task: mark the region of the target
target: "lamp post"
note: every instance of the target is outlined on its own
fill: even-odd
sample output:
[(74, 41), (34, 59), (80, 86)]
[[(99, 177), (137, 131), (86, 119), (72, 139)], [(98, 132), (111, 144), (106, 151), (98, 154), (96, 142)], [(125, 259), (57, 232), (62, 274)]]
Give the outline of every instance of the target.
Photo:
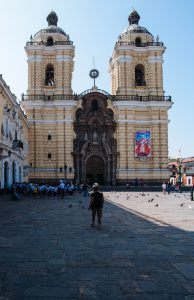
[(178, 162), (178, 180), (179, 190), (180, 194), (182, 191), (181, 189), (182, 185), (182, 162), (180, 159)]
[(65, 163), (64, 170), (65, 176), (65, 180), (66, 182), (67, 174), (67, 165)]

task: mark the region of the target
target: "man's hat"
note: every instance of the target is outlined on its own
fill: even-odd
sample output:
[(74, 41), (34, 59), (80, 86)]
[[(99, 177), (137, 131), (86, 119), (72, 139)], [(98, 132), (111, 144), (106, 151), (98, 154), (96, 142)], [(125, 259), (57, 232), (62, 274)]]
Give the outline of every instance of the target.
[(98, 183), (94, 183), (93, 186), (93, 188), (98, 188), (99, 186), (99, 184)]

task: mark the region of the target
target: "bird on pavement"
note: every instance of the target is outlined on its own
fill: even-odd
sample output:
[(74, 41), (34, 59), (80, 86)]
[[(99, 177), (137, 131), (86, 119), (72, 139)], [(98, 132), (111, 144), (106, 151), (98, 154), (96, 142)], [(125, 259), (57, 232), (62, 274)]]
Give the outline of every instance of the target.
[(155, 207), (158, 207), (160, 205), (156, 204)]
[(183, 207), (185, 203), (183, 203), (179, 205), (181, 206), (182, 207)]

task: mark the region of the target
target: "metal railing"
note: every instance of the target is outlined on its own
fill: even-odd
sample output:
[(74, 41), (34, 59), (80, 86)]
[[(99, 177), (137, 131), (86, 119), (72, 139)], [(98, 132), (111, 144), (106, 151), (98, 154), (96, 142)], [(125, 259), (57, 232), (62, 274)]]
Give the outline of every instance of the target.
[(103, 90), (99, 89), (98, 88), (95, 92), (93, 89), (89, 89), (87, 90), (86, 90), (77, 96), (78, 99), (80, 99), (86, 95), (92, 93), (96, 92), (104, 95), (108, 97), (108, 98), (112, 98), (112, 96), (107, 92)]
[(118, 41), (116, 44), (117, 45), (124, 46), (128, 45), (127, 46), (144, 47), (155, 46), (163, 46), (163, 43), (161, 42), (152, 42), (142, 43), (128, 42), (122, 41)]
[[(153, 101), (172, 101), (171, 96), (166, 96), (150, 95), (146, 96), (136, 95), (111, 95), (105, 91), (103, 90), (98, 89), (96, 92), (101, 94), (105, 96), (109, 99), (113, 101), (146, 101), (144, 102)], [(45, 101), (64, 100), (76, 100), (74, 101), (81, 99), (85, 96), (95, 92), (91, 89), (89, 89), (78, 95), (76, 94), (66, 95), (62, 94), (44, 95), (46, 94), (33, 95), (22, 95), (22, 101), (26, 101), (31, 100), (29, 101), (41, 100)]]
[(73, 42), (71, 41), (53, 41), (53, 44), (52, 45), (46, 42), (40, 41), (37, 42), (29, 41), (25, 44), (30, 45), (41, 45), (51, 47), (51, 46), (60, 45), (73, 45)]
[(171, 103), (171, 97), (170, 95), (168, 96), (149, 95), (148, 96), (134, 95), (114, 95), (113, 97), (112, 95), (112, 100), (115, 101), (143, 101), (141, 102), (146, 101), (144, 102), (153, 101), (170, 101)]
[(59, 94), (45, 95), (46, 94), (30, 95), (26, 95), (22, 94), (22, 99), (20, 100), (24, 101), (31, 100), (31, 101), (36, 100), (51, 101), (58, 100), (74, 100), (76, 95)]

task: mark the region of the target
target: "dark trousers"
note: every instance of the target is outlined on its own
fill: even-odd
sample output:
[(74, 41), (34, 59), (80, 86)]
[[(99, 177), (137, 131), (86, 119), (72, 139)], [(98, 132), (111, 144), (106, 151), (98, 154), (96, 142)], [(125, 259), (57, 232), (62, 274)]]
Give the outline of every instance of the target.
[(99, 209), (95, 208), (92, 208), (92, 221), (93, 225), (95, 222), (95, 218), (97, 213), (98, 225), (101, 225), (102, 215), (102, 208), (97, 208)]

